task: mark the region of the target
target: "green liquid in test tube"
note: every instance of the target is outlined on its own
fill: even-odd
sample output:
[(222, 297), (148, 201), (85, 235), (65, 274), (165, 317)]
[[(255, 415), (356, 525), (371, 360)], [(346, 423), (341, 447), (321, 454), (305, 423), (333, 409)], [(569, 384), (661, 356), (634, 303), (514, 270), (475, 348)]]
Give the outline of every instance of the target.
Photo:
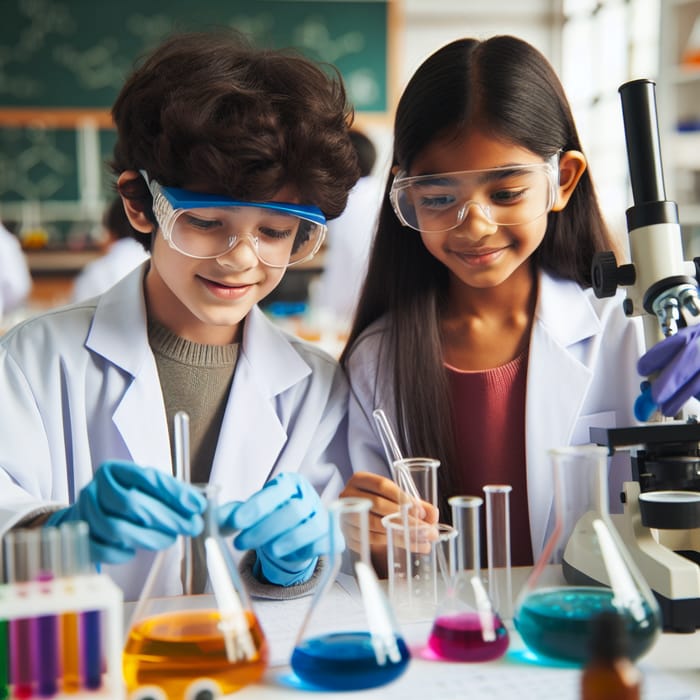
[(10, 697), (9, 686), (9, 677), (8, 632), (8, 624), (6, 620), (0, 620), (0, 700), (4, 700)]

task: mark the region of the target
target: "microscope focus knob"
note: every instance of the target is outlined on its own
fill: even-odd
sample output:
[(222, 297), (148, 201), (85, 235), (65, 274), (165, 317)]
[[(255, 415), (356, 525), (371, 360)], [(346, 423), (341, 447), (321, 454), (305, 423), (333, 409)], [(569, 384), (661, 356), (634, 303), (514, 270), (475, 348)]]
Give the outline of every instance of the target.
[(601, 298), (610, 297), (614, 296), (618, 286), (626, 286), (634, 284), (636, 277), (634, 265), (628, 264), (617, 266), (615, 254), (611, 251), (605, 251), (594, 254), (591, 270), (592, 286), (596, 297)]

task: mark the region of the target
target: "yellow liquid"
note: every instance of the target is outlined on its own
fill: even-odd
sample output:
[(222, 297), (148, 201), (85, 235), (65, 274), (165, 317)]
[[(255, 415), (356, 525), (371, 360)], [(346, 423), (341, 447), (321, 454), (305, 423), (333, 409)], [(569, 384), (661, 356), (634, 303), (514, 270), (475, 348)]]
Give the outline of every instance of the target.
[(80, 660), (79, 655), (80, 651), (79, 630), (78, 626), (79, 620), (77, 613), (66, 613), (62, 616), (63, 654), (63, 688), (66, 693), (76, 693), (80, 688), (81, 681), (80, 674)]
[(160, 687), (170, 700), (184, 698), (186, 688), (196, 680), (207, 678), (212, 680), (219, 685), (223, 694), (231, 693), (259, 680), (266, 669), (268, 657), (267, 644), (257, 619), (250, 611), (245, 612), (256, 652), (252, 660), (230, 662), (227, 657), (224, 638), (219, 628), (220, 616), (217, 610), (191, 610), (158, 615), (144, 620), (132, 629), (126, 644), (123, 659), (124, 678), (129, 693), (141, 686), (152, 685)]

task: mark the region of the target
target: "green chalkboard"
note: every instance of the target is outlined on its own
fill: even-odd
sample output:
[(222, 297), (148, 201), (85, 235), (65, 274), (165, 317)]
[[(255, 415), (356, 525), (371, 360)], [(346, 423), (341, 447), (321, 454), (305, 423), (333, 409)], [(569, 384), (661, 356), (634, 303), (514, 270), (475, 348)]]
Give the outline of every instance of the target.
[(344, 77), (352, 101), (357, 111), (382, 112), (387, 111), (387, 68), (388, 0), (345, 1), (341, 0), (120, 0), (108, 3), (97, 3), (93, 0), (3, 0), (0, 21), (0, 107), (38, 107), (109, 108), (134, 60), (174, 31), (204, 29), (226, 26), (236, 27), (251, 36), (258, 45), (269, 47), (295, 47), (314, 60), (335, 64)]
[[(0, 117), (21, 109), (40, 118), (57, 110), (96, 111), (106, 115), (134, 62), (172, 32), (233, 27), (249, 35), (257, 45), (267, 47), (294, 47), (313, 60), (335, 65), (342, 75), (356, 112), (385, 114), (388, 110), (389, 0), (121, 0), (102, 4), (91, 0), (2, 0), (0, 14)], [(24, 219), (25, 202), (41, 202), (42, 218), (47, 221), (77, 217), (95, 197), (95, 185), (87, 192), (85, 182), (99, 180), (97, 199), (109, 199), (111, 179), (106, 166), (116, 136), (103, 119), (100, 128), (72, 125), (36, 124), (34, 118), (23, 122), (0, 120), (0, 217)]]

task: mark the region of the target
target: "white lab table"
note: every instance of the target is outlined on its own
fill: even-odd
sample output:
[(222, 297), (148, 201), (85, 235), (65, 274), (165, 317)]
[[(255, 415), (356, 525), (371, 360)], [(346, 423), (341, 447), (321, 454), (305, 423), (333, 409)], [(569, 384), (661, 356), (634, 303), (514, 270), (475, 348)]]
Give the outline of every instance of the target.
[[(509, 650), (502, 659), (486, 663), (462, 663), (446, 662), (428, 658), (424, 648), (432, 622), (399, 623), (400, 630), (412, 653), (412, 659), (404, 675), (389, 685), (363, 691), (331, 692), (309, 690), (298, 687), (286, 662), (293, 647), (294, 633), (310, 601), (301, 600), (270, 604), (258, 600), (256, 608), (272, 650), (272, 663), (262, 683), (247, 687), (232, 696), (244, 700), (298, 700), (305, 695), (313, 699), (350, 697), (363, 700), (460, 700), (475, 698), (531, 700), (579, 700), (580, 669), (570, 665), (541, 666), (528, 651), (510, 621), (506, 621), (510, 637)], [(644, 700), (700, 700), (700, 631), (693, 634), (662, 634), (656, 644), (638, 663), (644, 677), (642, 696)], [(513, 590), (519, 593), (529, 569), (513, 571)]]

